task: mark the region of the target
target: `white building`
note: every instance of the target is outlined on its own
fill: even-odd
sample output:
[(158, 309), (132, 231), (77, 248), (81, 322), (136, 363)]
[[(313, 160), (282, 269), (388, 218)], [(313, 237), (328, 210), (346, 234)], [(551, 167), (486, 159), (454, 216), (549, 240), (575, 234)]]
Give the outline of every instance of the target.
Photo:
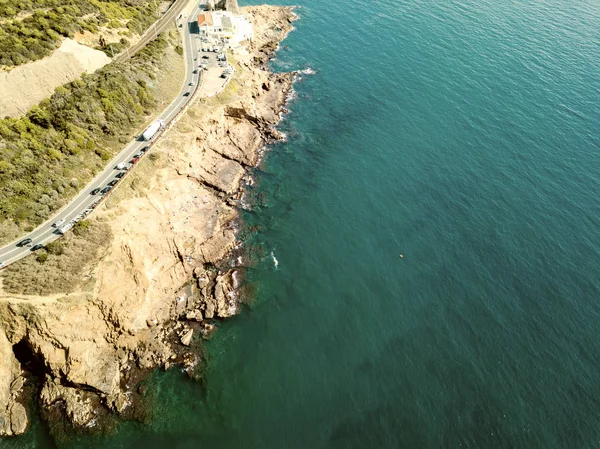
[(233, 14), (228, 11), (215, 11), (198, 15), (198, 25), (200, 35), (211, 39), (217, 39), (224, 38), (228, 39), (233, 43), (238, 43), (244, 40), (252, 40), (253, 36), (253, 28), (249, 20), (242, 16)]

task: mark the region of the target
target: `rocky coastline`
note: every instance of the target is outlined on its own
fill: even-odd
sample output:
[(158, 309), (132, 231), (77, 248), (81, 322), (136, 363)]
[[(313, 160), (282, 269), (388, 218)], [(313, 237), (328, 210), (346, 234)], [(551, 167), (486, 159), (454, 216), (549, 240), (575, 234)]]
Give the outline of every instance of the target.
[(201, 364), (201, 341), (215, 331), (219, 321), (238, 313), (244, 268), (236, 265), (236, 257), (241, 245), (234, 230), (248, 168), (258, 164), (260, 149), (268, 142), (282, 138), (276, 127), (284, 111), (285, 100), (292, 87), (294, 73), (272, 74), (266, 65), (290, 30), (296, 17), (292, 8), (264, 6), (240, 8), (253, 22), (256, 38), (246, 46), (233, 52), (236, 76), (220, 96), (197, 100), (175, 126), (156, 146), (154, 159), (142, 176), (133, 177), (98, 210), (92, 219), (110, 226), (113, 237), (75, 290), (49, 296), (23, 296), (0, 292), (0, 436), (18, 435), (26, 432), (30, 418), (26, 405), (31, 399), (38, 401), (43, 417), (57, 433), (63, 430), (104, 431), (116, 417), (144, 419), (143, 399), (146, 392), (142, 380), (152, 369), (182, 366), (193, 377)]

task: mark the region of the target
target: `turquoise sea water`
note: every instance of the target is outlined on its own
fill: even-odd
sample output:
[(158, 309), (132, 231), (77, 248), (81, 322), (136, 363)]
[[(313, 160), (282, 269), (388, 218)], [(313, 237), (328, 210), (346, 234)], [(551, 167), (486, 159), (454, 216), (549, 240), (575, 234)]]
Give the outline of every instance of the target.
[[(273, 146), (257, 176), (252, 195), (258, 204), (244, 218), (254, 230), (247, 238), (259, 262), (248, 274), (257, 292), (256, 302), (239, 316), (224, 323), (207, 347), (208, 365), (204, 385), (192, 382), (175, 370), (154, 376), (156, 416), (150, 425), (124, 424), (114, 436), (73, 442), (72, 447), (177, 448), (584, 448), (600, 446), (600, 174), (600, 7), (596, 1), (432, 0), (293, 0), (301, 18), (273, 64), (276, 70), (312, 69), (317, 73), (302, 76), (282, 127), (289, 141)], [(14, 447), (46, 447), (42, 427), (10, 444)]]

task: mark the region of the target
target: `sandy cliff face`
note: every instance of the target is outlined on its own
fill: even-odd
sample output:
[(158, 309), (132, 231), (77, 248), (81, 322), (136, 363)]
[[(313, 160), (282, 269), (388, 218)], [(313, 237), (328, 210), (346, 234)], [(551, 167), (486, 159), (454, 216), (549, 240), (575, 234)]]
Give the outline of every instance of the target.
[(92, 73), (110, 62), (110, 58), (103, 52), (80, 44), (72, 39), (66, 38), (58, 49), (50, 56), (15, 68), (8, 72), (0, 72), (0, 110), (3, 116), (16, 117), (26, 113), (31, 107), (52, 94), (56, 88), (77, 78), (84, 72)]
[(264, 64), (291, 27), (292, 9), (262, 6), (241, 9), (254, 21), (256, 38), (247, 50), (234, 55), (238, 65), (235, 78), (221, 97), (196, 102), (153, 150), (158, 161), (142, 188), (127, 190), (127, 184), (98, 211), (95, 219), (108, 222), (115, 237), (96, 266), (90, 268), (89, 279), (81, 290), (51, 297), (11, 297), (5, 294), (0, 299), (0, 435), (20, 434), (26, 429), (27, 417), (20, 395), (24, 384), (31, 383), (31, 375), (42, 376), (42, 388), (37, 394), (47, 417), (58, 415), (68, 417), (72, 424), (79, 427), (94, 426), (107, 409), (127, 415), (137, 392), (136, 378), (132, 373), (140, 368), (168, 367), (178, 362), (193, 371), (198, 356), (188, 348), (198, 337), (211, 331), (217, 318), (225, 318), (237, 312), (237, 268), (222, 262), (237, 244), (232, 224), (237, 215), (236, 204), (245, 167), (256, 164), (258, 149), (268, 140), (279, 136), (273, 126), (278, 122), (285, 96), (291, 85), (291, 74), (269, 74)]

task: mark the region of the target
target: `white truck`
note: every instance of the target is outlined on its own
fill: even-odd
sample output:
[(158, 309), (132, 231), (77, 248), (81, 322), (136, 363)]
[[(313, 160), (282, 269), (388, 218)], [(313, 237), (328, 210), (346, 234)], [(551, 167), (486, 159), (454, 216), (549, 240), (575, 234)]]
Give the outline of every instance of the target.
[(142, 138), (147, 141), (149, 140), (163, 127), (164, 121), (159, 119), (159, 120), (154, 121), (142, 134)]
[(57, 232), (62, 235), (63, 235), (68, 231), (74, 226), (74, 223), (72, 221), (61, 226), (57, 229)]

